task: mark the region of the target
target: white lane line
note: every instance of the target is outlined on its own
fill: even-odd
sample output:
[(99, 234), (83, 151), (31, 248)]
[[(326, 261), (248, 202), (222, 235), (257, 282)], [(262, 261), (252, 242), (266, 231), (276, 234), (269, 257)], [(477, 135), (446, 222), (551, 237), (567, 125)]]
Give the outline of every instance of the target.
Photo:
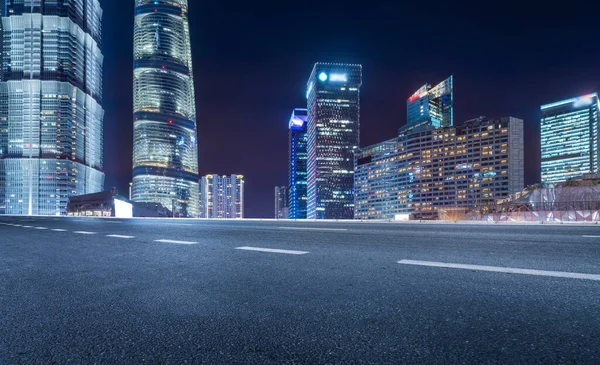
[(74, 231), (73, 233), (77, 234), (92, 235), (96, 234), (96, 232), (79, 231), (78, 231)]
[(300, 251), (289, 250), (275, 249), (264, 248), (252, 247), (237, 247), (236, 250), (257, 251), (257, 252), (278, 253), (283, 254), (300, 255), (304, 255), (309, 253), (310, 252)]
[(24, 226), (21, 227), (23, 228), (34, 228), (32, 226), (28, 226), (24, 225)]
[(52, 231), (57, 232), (67, 232), (67, 230), (65, 229), (52, 229)]
[(311, 228), (291, 227), (279, 227), (279, 229), (284, 230), (299, 230), (318, 231), (348, 231), (348, 229), (334, 228)]
[(119, 235), (107, 235), (106, 237), (116, 238), (127, 239), (131, 239), (135, 238), (135, 236)]
[(588, 238), (600, 238), (600, 235), (584, 235), (581, 237)]
[(524, 269), (503, 267), (472, 265), (425, 261), (409, 260), (402, 260), (397, 263), (405, 265), (411, 265), (432, 267), (447, 268), (471, 270), (492, 272), (505, 273), (528, 275), (552, 277), (591, 280), (596, 281), (600, 281), (600, 275), (589, 274), (568, 272), (549, 271)]
[(192, 245), (200, 243), (198, 242), (184, 241), (170, 240), (166, 240), (162, 239), (160, 240), (155, 240), (155, 242), (162, 243), (183, 244), (181, 245)]
[(45, 227), (34, 227), (34, 229), (39, 230), (46, 230), (49, 228)]

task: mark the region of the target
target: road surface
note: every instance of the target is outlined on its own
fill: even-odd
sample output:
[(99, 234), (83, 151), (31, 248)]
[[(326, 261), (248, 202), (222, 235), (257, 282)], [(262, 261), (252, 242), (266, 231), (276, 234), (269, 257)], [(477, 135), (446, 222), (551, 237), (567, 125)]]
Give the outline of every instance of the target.
[(176, 364), (600, 364), (600, 226), (547, 226), (320, 223), (229, 221), (144, 220), (17, 217), (0, 217), (0, 364), (126, 364), (161, 363)]

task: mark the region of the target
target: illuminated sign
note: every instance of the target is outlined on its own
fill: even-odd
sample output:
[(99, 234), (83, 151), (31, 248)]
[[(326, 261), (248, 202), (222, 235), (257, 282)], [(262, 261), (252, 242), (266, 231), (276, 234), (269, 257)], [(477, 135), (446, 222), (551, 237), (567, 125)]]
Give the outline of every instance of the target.
[(324, 72), (323, 72), (319, 74), (319, 77), (318, 75), (320, 81), (324, 82), (328, 80), (328, 75)]
[(127, 203), (127, 202), (116, 199), (114, 199), (115, 213), (115, 217), (118, 218), (132, 218), (133, 216), (133, 208), (131, 203)]
[(348, 78), (346, 74), (331, 74), (329, 78), (331, 82), (347, 82), (348, 80)]

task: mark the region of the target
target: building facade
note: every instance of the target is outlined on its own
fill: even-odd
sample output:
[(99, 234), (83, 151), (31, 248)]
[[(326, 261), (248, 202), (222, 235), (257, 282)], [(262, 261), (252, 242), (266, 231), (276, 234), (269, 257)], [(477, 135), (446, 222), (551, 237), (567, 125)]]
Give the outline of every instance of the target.
[(316, 63), (313, 69), (307, 85), (308, 109), (307, 130), (308, 170), (307, 185), (307, 219), (354, 219), (354, 153), (359, 148), (360, 114), (360, 88), (362, 84), (362, 65)]
[(274, 200), (275, 206), (274, 215), (275, 219), (288, 219), (289, 215), (288, 198), (288, 188), (284, 186), (276, 186), (275, 189)]
[(307, 219), (307, 165), (308, 161), (307, 140), (307, 109), (295, 108), (289, 122), (289, 186), (288, 197), (289, 219)]
[(36, 0), (0, 0), (2, 44), (0, 80), (0, 214), (53, 215), (65, 215), (69, 196), (99, 192), (104, 188), (103, 159), (103, 141), (102, 74), (103, 56), (100, 49), (102, 9), (98, 0), (75, 0), (67, 2)]
[(132, 199), (137, 202), (158, 203), (173, 209), (176, 217), (195, 217), (199, 216), (198, 155), (195, 102), (188, 17), (188, 0), (136, 0), (134, 31), (134, 124)]
[(600, 167), (599, 111), (600, 107), (598, 94), (592, 94), (541, 106), (541, 157), (542, 183), (553, 184), (566, 181), (572, 178), (580, 178), (585, 174), (598, 172)]
[(407, 126), (414, 127), (424, 125), (429, 125), (435, 128), (450, 127), (454, 125), (453, 104), (454, 100), (453, 91), (453, 76), (450, 77), (434, 87), (427, 83), (413, 94), (407, 101)]
[(361, 149), (356, 155), (355, 189), (356, 193), (356, 219), (394, 219), (397, 214), (412, 214), (416, 217), (428, 218), (437, 216), (439, 208), (470, 208), (490, 203), (524, 190), (524, 151), (523, 120), (509, 117), (493, 120), (476, 119), (455, 127), (418, 129), (401, 132), (397, 138), (372, 146)]
[(203, 176), (200, 181), (200, 210), (201, 208), (200, 218), (238, 219), (244, 218), (244, 196), (245, 184), (243, 175), (236, 175), (224, 176), (214, 175)]

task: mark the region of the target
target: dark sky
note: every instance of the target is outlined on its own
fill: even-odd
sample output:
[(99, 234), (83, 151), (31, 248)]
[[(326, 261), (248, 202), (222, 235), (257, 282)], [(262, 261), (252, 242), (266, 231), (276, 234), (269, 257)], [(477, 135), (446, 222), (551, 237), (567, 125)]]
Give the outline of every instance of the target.
[[(514, 116), (524, 119), (526, 124), (526, 184), (539, 181), (539, 106), (543, 104), (600, 90), (600, 31), (597, 2), (563, 2), (556, 8), (549, 2), (534, 5), (481, 2), (462, 6), (457, 2), (415, 1), (405, 5), (403, 1), (218, 1), (190, 0), (190, 24), (196, 92), (200, 173), (242, 174), (246, 176), (246, 216), (251, 217), (273, 217), (273, 186), (287, 184), (287, 123), (293, 107), (306, 107), (305, 90), (306, 82), (315, 61), (363, 64), (363, 81), (361, 107), (361, 147), (395, 137), (396, 130), (405, 123), (406, 99), (425, 82), (436, 83), (453, 74), (455, 78), (455, 123), (483, 115), (490, 117)], [(124, 193), (131, 178), (132, 112), (132, 43), (133, 1), (101, 0), (104, 10), (104, 59), (105, 156), (106, 188), (115, 186)]]

